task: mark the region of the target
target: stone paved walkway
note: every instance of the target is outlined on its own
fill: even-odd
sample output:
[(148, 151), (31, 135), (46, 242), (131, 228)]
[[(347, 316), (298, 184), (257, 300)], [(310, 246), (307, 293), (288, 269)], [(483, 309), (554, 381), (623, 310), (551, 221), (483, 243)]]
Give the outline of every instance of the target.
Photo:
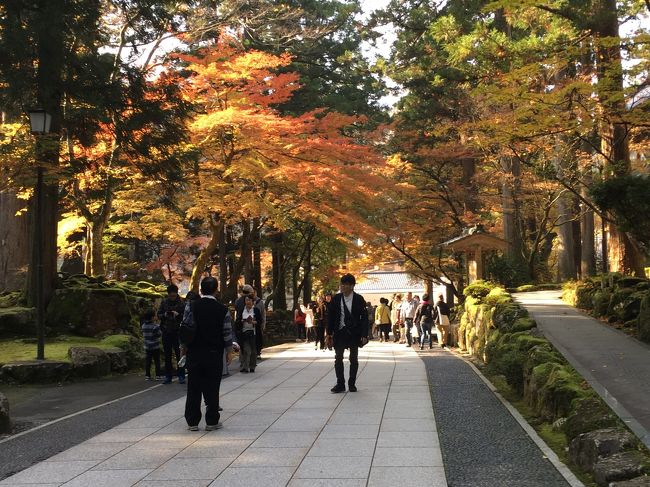
[(515, 294), (515, 299), (526, 308), (537, 322), (538, 326), (552, 343), (628, 425), (649, 448), (650, 445), (650, 346), (632, 338), (619, 331), (588, 316), (561, 301), (559, 290)]
[(331, 352), (316, 352), (310, 345), (304, 344), (271, 356), (259, 365), (255, 374), (238, 374), (222, 382), (223, 430), (211, 432), (188, 432), (182, 415), (184, 399), (178, 399), (126, 422), (2, 481), (0, 485), (79, 486), (252, 486), (379, 486), (438, 487), (447, 486), (429, 388), (424, 364), (412, 350), (389, 344), (373, 343), (360, 352), (359, 392), (334, 395), (329, 392), (334, 382)]

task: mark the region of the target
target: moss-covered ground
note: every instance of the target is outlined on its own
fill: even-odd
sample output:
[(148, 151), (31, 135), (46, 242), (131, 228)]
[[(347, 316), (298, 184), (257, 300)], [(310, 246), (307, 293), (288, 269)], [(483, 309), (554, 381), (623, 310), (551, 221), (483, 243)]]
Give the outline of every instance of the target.
[[(73, 336), (59, 336), (46, 339), (45, 350), (45, 357), (49, 360), (59, 360), (68, 361), (68, 348), (78, 346), (88, 346), (102, 348), (112, 348), (118, 346), (121, 341), (121, 336), (112, 336), (102, 340), (96, 338), (92, 338)], [(0, 364), (16, 361), (33, 360), (36, 356), (36, 339), (0, 339)]]

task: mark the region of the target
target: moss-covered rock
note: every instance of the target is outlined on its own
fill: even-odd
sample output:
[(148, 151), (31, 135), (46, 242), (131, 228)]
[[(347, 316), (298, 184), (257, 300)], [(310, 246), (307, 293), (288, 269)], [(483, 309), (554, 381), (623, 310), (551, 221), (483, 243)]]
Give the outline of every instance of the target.
[(126, 293), (120, 289), (110, 288), (78, 288), (57, 289), (47, 309), (46, 320), (47, 325), (56, 331), (90, 337), (105, 333), (127, 332), (138, 333), (133, 328), (133, 318)]
[(564, 433), (569, 441), (581, 434), (600, 429), (614, 427), (621, 424), (619, 419), (605, 403), (598, 397), (594, 395), (578, 400), (574, 403), (572, 410), (563, 426)]
[(521, 318), (518, 318), (513, 325), (511, 331), (515, 333), (517, 332), (528, 331), (537, 326), (535, 321), (529, 317), (525, 317)]
[(646, 342), (650, 343), (650, 295), (646, 295), (640, 302), (640, 307), (639, 314), (637, 319), (638, 335), (640, 339)]
[(550, 373), (546, 382), (540, 389), (538, 403), (541, 406), (539, 412), (541, 416), (550, 420), (568, 416), (572, 409), (572, 402), (577, 399), (582, 399), (594, 393), (585, 386), (584, 379), (568, 365), (562, 365), (553, 369)]
[[(544, 405), (541, 401), (542, 395), (541, 391), (547, 382), (552, 373), (561, 365), (556, 362), (548, 362), (539, 364), (529, 369), (525, 377), (523, 394), (526, 403), (539, 415), (543, 414)], [(529, 368), (525, 362), (524, 370)]]
[(494, 327), (500, 330), (509, 330), (518, 318), (529, 316), (526, 311), (514, 302), (509, 302), (507, 303), (501, 303), (496, 305), (492, 314), (492, 318), (494, 325)]
[(0, 293), (0, 308), (4, 308), (19, 307), (23, 304), (23, 293), (16, 291), (14, 292), (6, 292)]
[(648, 464), (648, 459), (638, 451), (631, 450), (605, 457), (595, 464), (593, 471), (594, 479), (599, 486), (608, 487), (611, 482), (632, 479), (650, 471), (650, 467)]
[(592, 295), (592, 307), (594, 316), (598, 317), (607, 316), (612, 293), (611, 291), (606, 289), (607, 290), (596, 290)]
[[(635, 290), (630, 288), (617, 288), (611, 295), (609, 304), (606, 313), (608, 317), (613, 316), (615, 317), (617, 321), (627, 321), (631, 317), (625, 318), (625, 309), (628, 303), (634, 301)], [(637, 298), (640, 302), (641, 299)]]
[(465, 287), (463, 291), (463, 295), (470, 297), (470, 296), (476, 299), (481, 299), (488, 295), (496, 285), (482, 280), (477, 280)]
[(142, 365), (144, 361), (143, 343), (141, 339), (132, 335), (124, 334), (118, 334), (116, 335), (111, 335), (103, 339), (102, 343), (106, 345), (121, 349), (126, 353), (126, 357), (128, 368), (130, 369), (138, 367)]
[(639, 284), (647, 284), (648, 280), (644, 278), (633, 276), (623, 276), (618, 280), (617, 285), (620, 288), (630, 288), (634, 287)]
[(36, 332), (36, 315), (35, 308), (15, 307), (0, 308), (0, 335), (34, 336)]
[(569, 457), (573, 463), (577, 465), (586, 471), (593, 471), (595, 465), (601, 458), (625, 451), (634, 447), (639, 441), (627, 430), (615, 428), (606, 428), (593, 431), (579, 435), (570, 442), (569, 453)]

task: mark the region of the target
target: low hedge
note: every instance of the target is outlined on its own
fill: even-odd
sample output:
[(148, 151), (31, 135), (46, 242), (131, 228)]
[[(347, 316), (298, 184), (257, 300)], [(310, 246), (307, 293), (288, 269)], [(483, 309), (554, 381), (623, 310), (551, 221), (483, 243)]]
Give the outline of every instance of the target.
[(633, 276), (625, 276), (618, 273), (611, 273), (597, 276), (581, 281), (572, 281), (564, 284), (562, 297), (565, 302), (579, 308), (595, 317), (604, 319), (610, 323), (620, 324), (625, 329), (641, 340), (650, 343), (650, 280)]
[[(511, 388), (526, 404), (540, 420), (552, 423), (558, 421), (567, 425), (564, 431), (568, 442), (584, 430), (584, 426), (576, 426), (577, 410), (584, 410), (579, 417), (580, 424), (601, 425), (622, 424), (609, 408), (588, 384), (538, 330), (535, 321), (504, 290), (493, 284), (482, 282), (474, 285), (464, 301), (459, 328), (459, 347), (485, 362), (487, 375), (503, 376)], [(650, 315), (650, 304), (646, 310)], [(589, 408), (583, 407), (589, 403)]]

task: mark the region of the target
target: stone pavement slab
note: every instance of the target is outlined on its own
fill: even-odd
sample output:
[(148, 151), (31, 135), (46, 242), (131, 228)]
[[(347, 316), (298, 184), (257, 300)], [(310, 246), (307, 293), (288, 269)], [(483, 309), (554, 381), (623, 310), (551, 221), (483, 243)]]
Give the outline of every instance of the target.
[(619, 416), (649, 448), (650, 446), (650, 365), (650, 346), (635, 339), (597, 320), (562, 302), (560, 291), (541, 291), (515, 294), (515, 300), (527, 309), (544, 334)]
[[(331, 394), (329, 390), (334, 384), (333, 353), (316, 351), (306, 343), (271, 355), (259, 364), (255, 374), (236, 374), (222, 382), (223, 429), (211, 432), (188, 432), (183, 418), (184, 398), (179, 398), (90, 438), (86, 441), (0, 482), (2, 486), (46, 485), (175, 486), (314, 486), (351, 487), (388, 485), (387, 479), (409, 486), (426, 485), (447, 486), (424, 364), (413, 350), (392, 344), (372, 343), (361, 350), (357, 393)], [(404, 443), (405, 431), (414, 441)]]

